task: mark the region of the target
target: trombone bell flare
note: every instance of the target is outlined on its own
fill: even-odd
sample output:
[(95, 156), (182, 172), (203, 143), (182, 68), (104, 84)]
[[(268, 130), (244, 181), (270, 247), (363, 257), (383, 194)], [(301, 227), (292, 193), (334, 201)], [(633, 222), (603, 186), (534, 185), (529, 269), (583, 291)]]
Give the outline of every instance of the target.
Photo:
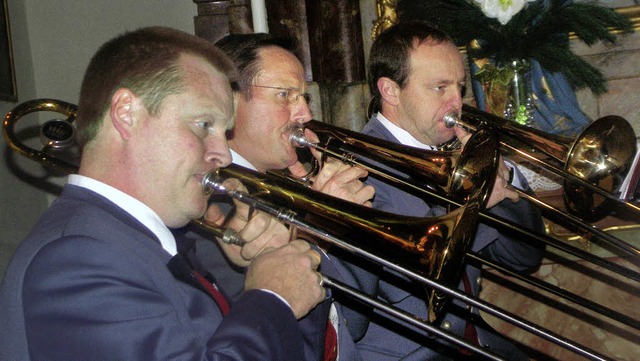
[(635, 134), (632, 127), (624, 118), (617, 116), (606, 116), (593, 121), (575, 139), (546, 133), (534, 128), (523, 126), (465, 104), (462, 109), (462, 116), (452, 113), (443, 116), (446, 126), (458, 126), (473, 133), (479, 129), (487, 126), (496, 130), (501, 136), (502, 145), (528, 160), (540, 165), (549, 171), (564, 178), (564, 202), (569, 212), (590, 221), (600, 219), (617, 204), (640, 214), (640, 207), (619, 200), (616, 194), (630, 168), (637, 150)]
[[(424, 218), (400, 216), (366, 207), (312, 190), (281, 175), (259, 173), (234, 164), (217, 170), (218, 176), (224, 178), (238, 178), (249, 190), (249, 194), (233, 191), (229, 193), (233, 198), (240, 194), (239, 199), (289, 224), (357, 254), (372, 254), (385, 260), (384, 266), (401, 267), (429, 278), (448, 287), (456, 287), (460, 276), (466, 253), (474, 236), (480, 207), (480, 200), (485, 196), (486, 188), (477, 190), (466, 205), (440, 217)], [(449, 298), (432, 290), (429, 294), (429, 321), (435, 321)], [(206, 176), (204, 180), (210, 180), (211, 176)]]
[[(578, 137), (573, 143), (567, 156), (565, 170), (570, 173), (595, 185), (611, 193), (617, 192), (630, 168), (637, 149), (637, 145), (634, 131), (632, 127), (624, 118), (612, 115), (601, 118), (591, 123)], [(564, 183), (565, 195), (564, 199), (566, 206), (576, 214), (584, 214), (589, 219), (598, 219), (604, 216), (610, 205), (606, 198), (566, 179)]]

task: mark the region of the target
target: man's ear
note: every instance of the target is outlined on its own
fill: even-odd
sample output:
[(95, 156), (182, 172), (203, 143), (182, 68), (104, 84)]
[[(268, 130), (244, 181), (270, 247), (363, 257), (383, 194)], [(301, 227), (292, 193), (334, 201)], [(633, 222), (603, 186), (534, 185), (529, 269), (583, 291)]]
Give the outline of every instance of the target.
[(381, 101), (388, 103), (393, 106), (397, 105), (399, 101), (399, 92), (400, 88), (396, 82), (387, 77), (380, 77), (377, 82), (377, 86), (382, 98)]
[(123, 139), (128, 140), (131, 135), (131, 129), (134, 124), (135, 118), (134, 105), (137, 98), (129, 89), (123, 88), (119, 88), (113, 95), (111, 100), (110, 117), (113, 125)]

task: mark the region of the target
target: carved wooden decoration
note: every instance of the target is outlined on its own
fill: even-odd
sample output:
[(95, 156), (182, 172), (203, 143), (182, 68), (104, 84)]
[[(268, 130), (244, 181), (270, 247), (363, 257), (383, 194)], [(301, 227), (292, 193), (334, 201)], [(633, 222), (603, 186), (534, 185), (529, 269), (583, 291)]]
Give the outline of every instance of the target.
[(376, 0), (376, 6), (377, 18), (374, 24), (372, 31), (372, 39), (374, 39), (383, 31), (397, 22), (396, 8), (398, 0)]

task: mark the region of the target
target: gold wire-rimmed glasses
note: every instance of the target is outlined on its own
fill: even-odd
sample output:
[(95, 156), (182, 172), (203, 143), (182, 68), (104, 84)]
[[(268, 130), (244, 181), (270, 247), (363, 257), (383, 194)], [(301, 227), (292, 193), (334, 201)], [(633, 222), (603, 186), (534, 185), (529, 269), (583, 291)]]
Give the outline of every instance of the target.
[(280, 90), (276, 95), (278, 103), (284, 106), (297, 105), (302, 98), (308, 105), (311, 100), (309, 93), (302, 93), (299, 88), (291, 88), (271, 86), (257, 85), (250, 85), (254, 87)]

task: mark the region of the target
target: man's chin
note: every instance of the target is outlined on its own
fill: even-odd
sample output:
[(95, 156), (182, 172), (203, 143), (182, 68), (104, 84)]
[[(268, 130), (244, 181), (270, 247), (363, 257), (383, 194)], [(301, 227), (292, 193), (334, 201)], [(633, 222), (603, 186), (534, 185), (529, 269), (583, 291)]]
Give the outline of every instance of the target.
[(208, 207), (209, 199), (211, 195), (204, 192), (200, 192), (199, 194), (195, 195), (192, 201), (192, 208), (190, 213), (190, 218), (194, 219), (201, 218), (205, 213)]
[(285, 169), (294, 166), (298, 163), (298, 157), (294, 147), (287, 150), (288, 151), (285, 158), (283, 158), (281, 163), (278, 167), (273, 169)]
[(200, 219), (203, 218), (206, 212), (206, 206), (199, 209), (195, 210), (190, 214), (189, 219), (186, 223), (188, 223), (192, 220)]

